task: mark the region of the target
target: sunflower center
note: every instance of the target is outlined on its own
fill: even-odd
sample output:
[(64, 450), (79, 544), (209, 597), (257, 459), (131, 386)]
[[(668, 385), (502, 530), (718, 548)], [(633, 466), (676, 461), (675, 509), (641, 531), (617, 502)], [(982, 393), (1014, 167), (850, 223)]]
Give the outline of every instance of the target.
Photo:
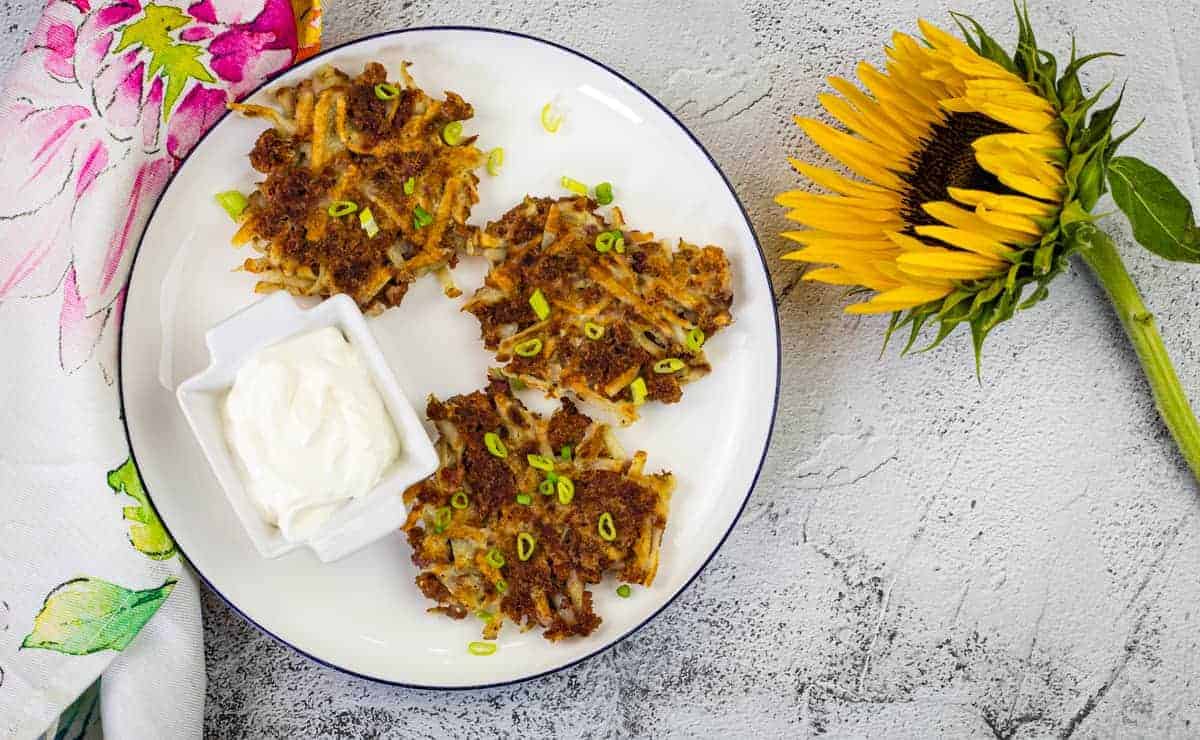
[(988, 135), (1014, 132), (1011, 127), (978, 113), (955, 113), (950, 114), (944, 122), (934, 124), (922, 142), (923, 146), (911, 156), (912, 170), (904, 178), (909, 188), (904, 195), (902, 215), (909, 228), (940, 223), (925, 212), (922, 207), (925, 203), (952, 200), (948, 192), (949, 188), (981, 190), (1002, 194), (1014, 192), (1001, 183), (995, 176), (978, 165), (972, 145), (975, 140)]

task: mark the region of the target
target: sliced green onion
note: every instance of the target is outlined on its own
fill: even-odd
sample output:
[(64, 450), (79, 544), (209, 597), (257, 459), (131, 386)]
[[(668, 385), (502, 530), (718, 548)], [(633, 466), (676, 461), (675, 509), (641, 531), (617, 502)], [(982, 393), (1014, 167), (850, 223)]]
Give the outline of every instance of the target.
[(573, 448), (569, 445), (564, 445), (561, 449), (560, 454), (560, 458), (564, 461), (571, 461), (573, 454)]
[(601, 538), (606, 541), (613, 541), (616, 537), (616, 530), (612, 515), (608, 512), (605, 512), (600, 515), (598, 523), (598, 533)]
[(595, 250), (600, 253), (606, 253), (612, 249), (615, 238), (612, 232), (602, 232), (596, 236), (594, 244)]
[(686, 364), (681, 360), (677, 358), (668, 358), (657, 361), (653, 366), (654, 372), (660, 374), (669, 374), (674, 373), (685, 367)]
[(367, 234), (369, 238), (374, 238), (380, 231), (379, 227), (373, 216), (372, 210), (368, 207), (360, 211), (359, 215), (360, 225)]
[(433, 222), (433, 217), (424, 209), (419, 204), (413, 208), (413, 214), (414, 228), (419, 229), (429, 225)]
[(461, 121), (452, 121), (444, 126), (442, 130), (442, 139), (448, 145), (455, 146), (462, 142), (463, 126)]
[(496, 433), (492, 432), (487, 432), (484, 436), (485, 445), (490, 453), (494, 456), (500, 458), (505, 458), (507, 455), (507, 449), (504, 443)]
[(501, 168), (504, 162), (504, 148), (496, 147), (489, 152), (486, 166), (488, 174), (492, 176), (499, 176)]
[(508, 592), (508, 587), (507, 580), (502, 579), (498, 579), (494, 584), (495, 589), (498, 593), (502, 595)]
[(632, 401), (634, 405), (642, 405), (645, 401), (648, 395), (648, 391), (644, 378), (638, 377), (629, 385)]
[(571, 503), (575, 494), (575, 487), (573, 482), (568, 476), (560, 476), (556, 483), (556, 487), (559, 503), (563, 505), (567, 505)]
[(693, 327), (688, 333), (686, 340), (687, 347), (694, 352), (699, 352), (706, 340), (705, 333), (698, 327)]
[(453, 494), (450, 500), (451, 506), (455, 509), (466, 509), (469, 504), (469, 498), (465, 491), (460, 490)]
[(379, 83), (374, 86), (374, 91), (377, 98), (383, 100), (392, 100), (399, 96), (400, 90), (397, 86), (386, 83)]
[(415, 186), (416, 184), (415, 177), (411, 176), (405, 180), (403, 187), (403, 191), (405, 195), (412, 195), (415, 191)]
[(352, 201), (338, 200), (332, 202), (327, 209), (327, 213), (330, 217), (337, 218), (352, 214), (358, 210), (358, 205)]
[(617, 595), (622, 598), (629, 598), (631, 594), (631, 587), (627, 584), (621, 584), (616, 590)]
[(598, 340), (604, 336), (605, 332), (605, 326), (592, 322), (586, 322), (584, 326), (584, 332), (587, 337), (592, 340)]
[(601, 182), (595, 188), (596, 201), (601, 205), (608, 205), (614, 201), (612, 184), (608, 182)]
[(588, 192), (588, 186), (581, 182), (565, 175), (561, 176), (561, 184), (563, 188), (581, 196), (587, 196)]
[(215, 198), (219, 205), (222, 207), (232, 220), (237, 221), (249, 204), (247, 197), (239, 191), (235, 190), (231, 190), (216, 194)]
[(521, 505), (525, 506), (529, 506), (532, 502), (532, 498), (529, 494), (521, 493), (516, 496), (516, 502)]
[(530, 295), (529, 303), (539, 320), (544, 320), (550, 315), (551, 309), (548, 301), (539, 287)]
[(450, 507), (441, 507), (436, 510), (434, 518), (434, 531), (439, 534), (444, 532), (449, 526), (452, 520), (452, 511)]
[(549, 496), (555, 494), (555, 482), (551, 480), (547, 479), (541, 482), (538, 487), (538, 491), (544, 496)]
[(509, 376), (506, 376), (511, 391), (516, 392), (524, 390), (527, 388), (526, 383), (517, 376), (513, 375)]
[(498, 550), (492, 547), (485, 556), (485, 561), (494, 568), (500, 568), (504, 566), (506, 561), (503, 554)]
[(543, 345), (542, 340), (536, 337), (522, 342), (514, 346), (514, 352), (521, 357), (532, 357), (537, 355), (541, 352)]
[(468, 651), (472, 654), (478, 656), (490, 656), (498, 650), (496, 644), (488, 642), (473, 641), (468, 644)]
[(554, 461), (548, 457), (536, 454), (527, 454), (527, 460), (530, 466), (536, 469), (544, 471), (552, 471), (554, 468)]
[(536, 539), (528, 533), (522, 532), (517, 536), (517, 546), (518, 556), (521, 561), (527, 561), (532, 555), (536, 547)]
[(484, 609), (480, 609), (475, 612), (475, 616), (481, 620), (489, 622), (493, 619), (494, 615), (490, 612)]
[(540, 118), (541, 124), (545, 131), (552, 133), (556, 133), (563, 121), (563, 115), (557, 112), (554, 108), (552, 102), (548, 102), (542, 107)]
[(613, 251), (619, 254), (625, 254), (625, 242), (622, 236), (618, 236), (614, 239), (613, 246)]
[(557, 483), (560, 476), (554, 471), (545, 471), (545, 478), (552, 483)]

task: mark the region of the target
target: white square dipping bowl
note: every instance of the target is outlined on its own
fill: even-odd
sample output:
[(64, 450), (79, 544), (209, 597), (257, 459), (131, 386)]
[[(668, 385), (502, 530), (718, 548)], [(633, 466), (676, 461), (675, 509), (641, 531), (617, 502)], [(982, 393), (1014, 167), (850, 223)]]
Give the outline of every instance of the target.
[[(235, 314), (205, 333), (211, 362), (205, 370), (183, 382), (176, 391), (178, 402), (215, 476), (248, 535), (261, 555), (272, 559), (305, 545), (323, 562), (333, 562), (399, 529), (408, 514), (401, 495), (407, 487), (433, 474), (438, 466), (438, 455), (412, 405), (406, 399), (354, 300), (345, 295), (336, 295), (309, 309), (302, 309), (288, 293), (277, 292)], [(328, 327), (337, 327), (360, 354), (389, 413), (401, 445), (398, 459), (370, 492), (341, 506), (306, 542), (288, 542), (277, 527), (264, 521), (245, 487), (238, 463), (225, 438), (221, 408), (239, 369), (255, 352), (286, 339)]]

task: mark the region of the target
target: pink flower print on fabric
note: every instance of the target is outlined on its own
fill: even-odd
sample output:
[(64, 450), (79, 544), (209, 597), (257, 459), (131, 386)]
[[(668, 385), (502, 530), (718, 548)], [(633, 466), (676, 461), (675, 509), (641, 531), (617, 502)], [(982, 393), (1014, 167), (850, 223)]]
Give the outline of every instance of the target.
[(289, 0), (207, 0), (203, 2), (120, 0), (52, 0), (5, 85), (0, 112), (0, 322), (6, 301), (59, 296), (60, 365), (70, 373), (99, 356), (107, 373), (115, 363), (115, 332), (105, 331), (119, 319), (133, 248), (156, 201), (177, 164), (225, 111), (226, 103), (292, 63), (297, 51), (297, 31)]

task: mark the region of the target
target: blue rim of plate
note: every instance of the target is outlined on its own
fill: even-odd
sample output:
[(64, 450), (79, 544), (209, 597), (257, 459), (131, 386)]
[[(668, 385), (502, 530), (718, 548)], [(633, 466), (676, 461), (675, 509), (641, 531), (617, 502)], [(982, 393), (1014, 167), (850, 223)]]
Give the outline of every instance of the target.
[[(750, 233), (759, 256), (771, 301), (776, 343), (775, 389), (769, 425), (755, 473), (740, 507), (726, 531), (701, 565), (689, 579), (657, 609), (637, 625), (605, 645), (584, 656), (557, 667), (527, 676), (511, 680), (462, 686), (441, 686), (401, 682), (360, 673), (313, 655), (263, 627), (229, 599), (197, 568), (191, 564), (164, 520), (162, 525), (175, 542), (181, 556), (194, 573), (232, 610), (264, 634), (290, 649), (321, 665), (351, 676), (383, 684), (413, 689), (443, 691), (465, 691), (503, 687), (537, 679), (565, 670), (597, 656), (627, 639), (657, 617), (694, 583), (720, 550), (737, 524), (758, 482), (770, 445), (779, 404), (782, 347), (777, 303), (765, 255), (752, 222), (729, 179), (699, 139), (665, 106), (636, 83), (618, 71), (585, 54), (558, 43), (520, 32), (484, 27), (449, 25), (434, 25), (386, 31), (368, 35), (324, 49), (301, 63), (306, 64), (354, 45), (378, 38), (433, 31), (466, 31), (521, 38), (560, 50), (582, 59), (604, 70), (631, 87), (662, 112), (691, 140), (721, 178), (737, 206)], [(204, 141), (232, 112), (227, 110), (198, 140), (171, 175), (148, 217), (133, 254), (126, 291), (131, 288), (146, 232), (164, 196), (191, 157)], [(125, 410), (122, 364), (125, 322), (123, 314), (118, 331), (117, 378), (121, 420), (131, 458), (137, 468), (137, 459)], [(251, 97), (283, 75), (294, 70), (294, 65), (278, 72), (246, 94), (242, 99)], [(144, 484), (146, 494), (153, 506), (153, 494)]]

